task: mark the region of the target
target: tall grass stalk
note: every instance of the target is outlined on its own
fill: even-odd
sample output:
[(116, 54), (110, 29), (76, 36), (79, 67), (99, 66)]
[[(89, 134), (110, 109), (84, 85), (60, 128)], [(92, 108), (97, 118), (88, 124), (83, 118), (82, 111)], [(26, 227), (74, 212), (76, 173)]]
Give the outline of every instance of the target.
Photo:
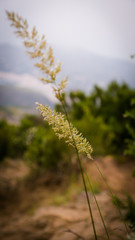
[(76, 152), (79, 164), (80, 170), (81, 170), (81, 174), (82, 178), (85, 191), (86, 196), (89, 209), (89, 211), (92, 223), (94, 234), (96, 240), (97, 240), (97, 236), (95, 227), (94, 218), (93, 217), (91, 205), (89, 199), (88, 192), (84, 176), (84, 174), (82, 166), (81, 160), (79, 156), (77, 148), (76, 147)]
[(99, 212), (101, 219), (101, 220), (103, 224), (103, 226), (105, 230), (108, 240), (110, 240), (109, 234), (104, 220), (100, 207), (96, 198), (96, 196), (93, 189), (90, 179), (88, 176), (86, 171), (85, 170), (85, 174), (88, 182), (90, 186), (90, 188), (92, 192), (95, 202), (97, 206), (97, 208)]
[(65, 113), (67, 120), (69, 124), (70, 129), (72, 138), (74, 143), (76, 153), (78, 162), (79, 164), (80, 169), (83, 183), (86, 196), (88, 206), (90, 215), (90, 218), (92, 222), (93, 230), (95, 238), (97, 240), (97, 235), (95, 225), (94, 219), (93, 217), (92, 210), (88, 194), (88, 192), (85, 179), (84, 174), (84, 173), (81, 160), (79, 155), (78, 150), (76, 146), (76, 143), (74, 137), (72, 133), (72, 128), (70, 127), (70, 123), (67, 111), (66, 110), (64, 99), (61, 101), (63, 108), (63, 109)]

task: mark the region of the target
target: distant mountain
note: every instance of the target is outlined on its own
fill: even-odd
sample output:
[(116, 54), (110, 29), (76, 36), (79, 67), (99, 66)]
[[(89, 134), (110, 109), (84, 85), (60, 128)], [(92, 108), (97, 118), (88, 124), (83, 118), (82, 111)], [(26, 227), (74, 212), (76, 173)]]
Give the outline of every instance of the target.
[(23, 73), (31, 73), (35, 70), (34, 69), (32, 62), (27, 55), (24, 48), (8, 44), (0, 44), (0, 71), (11, 72), (22, 74)]
[(53, 107), (53, 105), (45, 96), (40, 93), (34, 92), (36, 91), (31, 91), (27, 89), (20, 88), (18, 87), (10, 86), (4, 85), (6, 86), (0, 86), (0, 106), (6, 107), (9, 106), (13, 106), (23, 108), (27, 108), (35, 109), (36, 107), (35, 102), (37, 102), (41, 103), (45, 105), (48, 105)]
[[(133, 62), (99, 56), (90, 52), (81, 50), (73, 49), (66, 49), (58, 47), (54, 47), (54, 52), (57, 60), (58, 58), (62, 63), (62, 71), (59, 75), (59, 79), (66, 75), (70, 76), (69, 77), (69, 89), (80, 89), (87, 92), (96, 84), (105, 87), (110, 81), (115, 79), (119, 82), (126, 81), (131, 87), (135, 87), (135, 63), (134, 59)], [(31, 61), (27, 55), (24, 48), (18, 47), (13, 46), (8, 44), (0, 44), (0, 71), (10, 72), (22, 74), (23, 73), (29, 73), (34, 75), (37, 71), (33, 66)]]
[(75, 49), (70, 51), (65, 49), (62, 52), (61, 49), (56, 48), (56, 55), (63, 63), (62, 68), (63, 66), (63, 72), (69, 75), (72, 86), (74, 89), (79, 88), (85, 91), (89, 90), (90, 89), (96, 84), (105, 87), (109, 82), (113, 80), (117, 80), (119, 83), (124, 81), (128, 83), (131, 87), (135, 88), (135, 60), (131, 61), (129, 56), (129, 61), (111, 58), (103, 57), (105, 56), (100, 56), (84, 50), (79, 50)]

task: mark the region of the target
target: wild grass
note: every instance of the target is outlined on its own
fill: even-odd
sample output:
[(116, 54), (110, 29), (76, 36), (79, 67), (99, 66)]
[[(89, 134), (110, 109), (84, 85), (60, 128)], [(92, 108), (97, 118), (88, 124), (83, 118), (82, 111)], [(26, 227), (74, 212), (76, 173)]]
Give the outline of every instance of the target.
[[(68, 83), (68, 77), (63, 78), (59, 83), (57, 80), (57, 76), (61, 69), (61, 63), (55, 63), (55, 58), (53, 54), (53, 50), (48, 44), (44, 35), (39, 36), (36, 27), (29, 31), (29, 27), (27, 21), (18, 15), (12, 12), (7, 12), (7, 16), (15, 30), (16, 35), (22, 39), (27, 52), (30, 57), (36, 60), (35, 66), (40, 70), (41, 75), (39, 79), (46, 84), (51, 84), (56, 98), (60, 101), (61, 105), (62, 105), (64, 114), (59, 113), (52, 109), (48, 106), (43, 106), (42, 104), (36, 103), (38, 108), (42, 115), (45, 121), (47, 121), (52, 128), (59, 139), (63, 138), (68, 145), (72, 146), (75, 150), (80, 170), (87, 201), (90, 217), (90, 226), (92, 223), (94, 238), (97, 240), (98, 238), (94, 218), (93, 211), (91, 205), (90, 199), (88, 193), (88, 182), (96, 203), (106, 235), (107, 239), (110, 240), (110, 235), (108, 231), (104, 220), (101, 211), (100, 207), (96, 198), (96, 194), (94, 194), (98, 192), (98, 186), (92, 184), (90, 179), (85, 172), (83, 166), (80, 156), (80, 153), (86, 154), (86, 155), (90, 160), (94, 161), (96, 167), (103, 180), (106, 184), (109, 190), (111, 197), (115, 197), (114, 196), (110, 188), (98, 166), (95, 160), (91, 157), (92, 149), (91, 145), (83, 135), (74, 127), (70, 121), (66, 108), (64, 97), (65, 89)], [(65, 197), (53, 199), (57, 204), (64, 202), (68, 199), (68, 193)], [(127, 232), (129, 231), (125, 223), (125, 225)], [(120, 210), (119, 208), (120, 216), (121, 214)]]

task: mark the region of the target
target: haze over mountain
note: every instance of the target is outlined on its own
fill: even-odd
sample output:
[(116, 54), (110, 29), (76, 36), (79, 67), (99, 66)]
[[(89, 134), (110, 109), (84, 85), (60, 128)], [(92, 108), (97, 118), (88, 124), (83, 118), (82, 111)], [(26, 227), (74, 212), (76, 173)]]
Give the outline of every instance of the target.
[[(67, 90), (73, 90), (80, 89), (88, 93), (93, 87), (96, 84), (102, 87), (106, 87), (109, 82), (114, 79), (120, 82), (124, 81), (128, 83), (131, 87), (135, 88), (135, 60), (131, 61), (129, 56), (129, 61), (117, 59), (109, 58), (97, 55), (87, 51), (78, 49), (67, 49), (55, 46), (54, 50), (54, 54), (58, 60), (62, 62), (62, 71), (59, 75), (59, 79), (68, 75), (69, 77), (69, 85)], [(0, 85), (4, 85), (5, 88), (1, 88), (1, 92), (6, 95), (6, 85), (8, 94), (10, 95), (9, 86), (13, 85), (12, 86), (11, 92), (13, 92), (13, 87), (23, 87), (23, 95), (24, 93), (24, 88), (29, 88), (29, 93), (32, 89), (38, 92), (38, 96), (42, 91), (42, 95), (54, 103), (54, 100), (51, 95), (49, 87), (44, 90), (43, 87), (44, 87), (40, 81), (36, 80), (36, 76), (41, 76), (37, 69), (33, 66), (33, 62), (27, 55), (24, 48), (15, 46), (8, 44), (0, 44)], [(14, 94), (16, 89), (14, 88)]]
[[(69, 76), (69, 80), (71, 84), (70, 88), (74, 89), (75, 88), (79, 88), (85, 91), (90, 90), (93, 84), (97, 84), (101, 85), (106, 86), (107, 83), (113, 79), (115, 79), (120, 82), (121, 81), (125, 81), (131, 86), (135, 87), (135, 61), (130, 61), (116, 59), (99, 56), (90, 52), (84, 50), (72, 49), (66, 49), (58, 47), (55, 47), (54, 53), (57, 59), (62, 62), (62, 72), (59, 77), (67, 75)], [(24, 48), (18, 47), (12, 45), (6, 44), (0, 44), (0, 71), (17, 73), (18, 74), (28, 73), (33, 75), (38, 73), (36, 69), (33, 65), (32, 61), (27, 55)], [(130, 60), (130, 55), (128, 59)]]
[(27, 89), (23, 89), (13, 86), (0, 86), (0, 106), (11, 106), (27, 108), (36, 108), (36, 106), (35, 102), (37, 102), (37, 101), (43, 104), (48, 104), (46, 105), (52, 106), (52, 104), (45, 96), (38, 92)]
[(29, 58), (25, 52), (25, 49), (20, 47), (8, 44), (0, 44), (0, 71), (8, 72), (19, 73), (17, 74), (27, 73), (31, 73), (35, 70), (34, 69), (32, 62)]
[(104, 87), (106, 87), (109, 82), (115, 79), (119, 82), (126, 81), (131, 87), (135, 87), (135, 61), (133, 60), (131, 61), (129, 55), (129, 61), (112, 58), (108, 58), (103, 56), (100, 56), (90, 52), (83, 50), (72, 49), (68, 50), (69, 49), (64, 49), (56, 48), (56, 55), (63, 63), (63, 72), (69, 75), (69, 81), (71, 81), (71, 88), (76, 89), (80, 89), (86, 92), (90, 91), (93, 87), (95, 84)]

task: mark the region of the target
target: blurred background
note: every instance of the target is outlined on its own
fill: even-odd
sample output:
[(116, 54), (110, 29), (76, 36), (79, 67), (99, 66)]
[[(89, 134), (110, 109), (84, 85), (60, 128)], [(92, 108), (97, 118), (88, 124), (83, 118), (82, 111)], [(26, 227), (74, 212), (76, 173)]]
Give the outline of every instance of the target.
[[(50, 86), (42, 84), (38, 79), (40, 74), (27, 55), (22, 43), (15, 35), (7, 18), (5, 11), (12, 11), (27, 19), (30, 29), (35, 25), (40, 35), (45, 34), (47, 41), (53, 48), (56, 61), (62, 61), (62, 70), (57, 78), (58, 82), (67, 75), (69, 83), (64, 96), (68, 113), (71, 121), (76, 127), (88, 140), (93, 148), (93, 155), (104, 175), (117, 197), (112, 200), (104, 183), (101, 179), (92, 162), (88, 160), (85, 156), (81, 156), (85, 168), (92, 183), (93, 189), (102, 208), (103, 214), (110, 232), (112, 239), (125, 239), (123, 220), (127, 221), (129, 230), (133, 235), (135, 221), (135, 194), (134, 190), (135, 182), (135, 91), (135, 32), (134, 28), (135, 16), (135, 2), (131, 0), (88, 0), (56, 0), (31, 0), (27, 1), (7, 0), (0, 0), (0, 133), (0, 205), (2, 216), (0, 223), (2, 240), (19, 239), (57, 239), (78, 239), (75, 233), (87, 240), (90, 235), (92, 240), (94, 235), (90, 232), (87, 205), (76, 157), (74, 151), (66, 146), (64, 142), (58, 140), (50, 127), (40, 116), (36, 109), (35, 101), (50, 106), (59, 112), (63, 112), (61, 106), (56, 100)], [(91, 190), (88, 186), (98, 232), (103, 238), (104, 232), (92, 196)], [(117, 203), (122, 210), (123, 216), (121, 219), (115, 207)]]

